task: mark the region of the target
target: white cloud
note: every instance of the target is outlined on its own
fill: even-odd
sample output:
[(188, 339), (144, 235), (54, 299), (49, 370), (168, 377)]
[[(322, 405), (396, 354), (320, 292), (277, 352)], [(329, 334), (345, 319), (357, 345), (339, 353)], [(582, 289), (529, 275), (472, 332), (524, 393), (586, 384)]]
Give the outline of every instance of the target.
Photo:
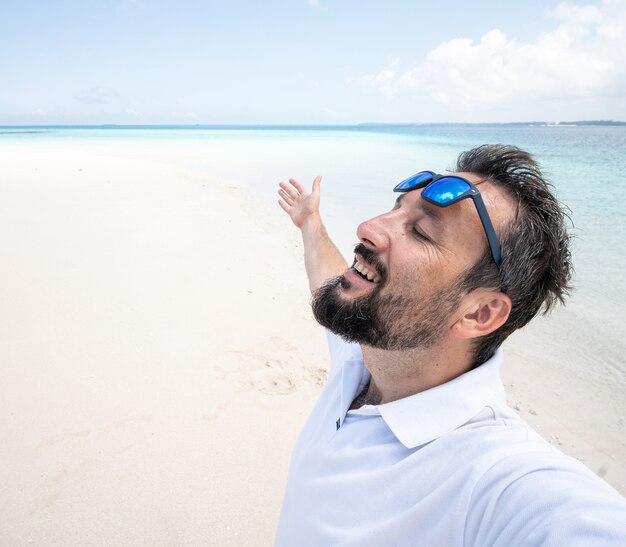
[(564, 2), (558, 5), (550, 14), (556, 21), (554, 28), (542, 34), (533, 42), (520, 42), (497, 29), (490, 30), (476, 42), (467, 38), (459, 38), (444, 42), (433, 49), (415, 67), (403, 69), (399, 60), (395, 60), (378, 73), (364, 77), (361, 82), (388, 96), (411, 96), (429, 99), (452, 110), (463, 111), (485, 110), (523, 103), (560, 101), (597, 103), (607, 98), (626, 97), (626, 0), (605, 0), (595, 5), (575, 5)]
[(319, 0), (307, 0), (307, 4), (312, 7), (314, 8), (318, 8), (322, 7), (320, 5)]
[(401, 64), (401, 60), (396, 58), (390, 62), (390, 63), (387, 67), (377, 74), (373, 75), (369, 75), (364, 78), (364, 83), (367, 85), (377, 89), (384, 94), (388, 96), (393, 95), (399, 91), (398, 80), (398, 69)]

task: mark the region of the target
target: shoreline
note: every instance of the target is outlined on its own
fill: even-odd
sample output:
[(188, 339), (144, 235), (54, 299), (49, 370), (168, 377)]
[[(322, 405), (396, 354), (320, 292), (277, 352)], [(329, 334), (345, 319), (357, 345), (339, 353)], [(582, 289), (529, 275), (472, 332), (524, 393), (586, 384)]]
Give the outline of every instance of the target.
[[(0, 393), (0, 434), (5, 441), (0, 451), (0, 479), (3, 483), (0, 543), (75, 544), (117, 543), (186, 544), (210, 541), (214, 545), (267, 544), (273, 540), (292, 447), (324, 380), (327, 356), (323, 332), (312, 320), (299, 235), (277, 205), (274, 209), (231, 179), (214, 179), (192, 162), (173, 164), (129, 147), (125, 154), (108, 144), (56, 143), (54, 147), (24, 142), (1, 148), (0, 217), (0, 299), (0, 354), (4, 381)], [(525, 330), (505, 344), (504, 380), (509, 402), (545, 439), (578, 458), (622, 492), (626, 492), (626, 457), (619, 385), (588, 382), (587, 370), (565, 376), (558, 363), (551, 369), (529, 359), (527, 350), (541, 330), (568, 344), (555, 317)]]

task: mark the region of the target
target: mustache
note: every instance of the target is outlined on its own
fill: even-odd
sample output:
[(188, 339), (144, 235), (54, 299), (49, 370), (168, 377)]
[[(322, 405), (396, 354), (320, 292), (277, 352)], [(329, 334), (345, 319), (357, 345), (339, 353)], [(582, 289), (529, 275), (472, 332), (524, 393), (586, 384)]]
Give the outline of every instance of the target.
[(360, 243), (354, 247), (354, 253), (362, 256), (364, 260), (371, 264), (376, 270), (380, 276), (382, 281), (384, 282), (386, 278), (388, 273), (387, 269), (385, 265), (380, 259), (378, 253), (367, 247), (364, 244)]

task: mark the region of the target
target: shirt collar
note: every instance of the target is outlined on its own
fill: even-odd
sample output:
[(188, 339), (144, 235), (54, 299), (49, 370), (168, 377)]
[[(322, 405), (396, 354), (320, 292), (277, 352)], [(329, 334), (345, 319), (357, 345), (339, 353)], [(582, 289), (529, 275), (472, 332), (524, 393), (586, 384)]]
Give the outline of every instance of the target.
[(505, 399), (504, 390), (499, 373), (502, 360), (502, 350), (498, 349), (490, 359), (481, 365), (446, 383), (405, 398), (375, 407), (399, 441), (408, 448), (415, 448), (454, 430), (468, 421), (495, 398)]

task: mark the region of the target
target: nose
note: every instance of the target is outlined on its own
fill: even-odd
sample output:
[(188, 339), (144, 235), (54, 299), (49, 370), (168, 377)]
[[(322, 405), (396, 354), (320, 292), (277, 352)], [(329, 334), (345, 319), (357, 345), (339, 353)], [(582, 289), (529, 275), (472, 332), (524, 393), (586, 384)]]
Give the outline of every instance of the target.
[(400, 209), (396, 209), (363, 222), (357, 227), (357, 235), (361, 243), (379, 252), (387, 249), (394, 234), (394, 226), (401, 226), (401, 219), (397, 217), (403, 214)]

